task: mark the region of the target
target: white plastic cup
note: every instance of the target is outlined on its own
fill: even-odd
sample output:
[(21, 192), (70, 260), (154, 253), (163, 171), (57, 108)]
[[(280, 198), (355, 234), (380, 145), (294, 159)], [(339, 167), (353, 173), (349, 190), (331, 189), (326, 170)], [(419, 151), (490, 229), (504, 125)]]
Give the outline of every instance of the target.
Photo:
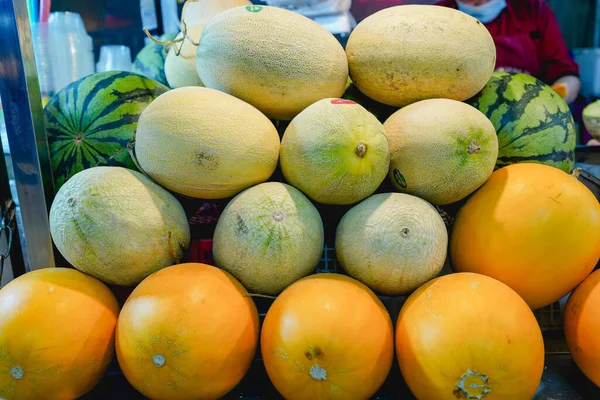
[(132, 60), (130, 48), (128, 46), (120, 45), (105, 45), (100, 48), (100, 54), (98, 63), (96, 65), (97, 72), (121, 70), (119, 71), (130, 71), (132, 67)]

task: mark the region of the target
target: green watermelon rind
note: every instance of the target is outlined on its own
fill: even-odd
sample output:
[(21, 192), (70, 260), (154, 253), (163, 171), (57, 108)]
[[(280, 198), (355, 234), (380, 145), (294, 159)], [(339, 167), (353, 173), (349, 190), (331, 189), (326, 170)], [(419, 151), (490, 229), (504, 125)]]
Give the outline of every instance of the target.
[[(155, 80), (167, 86), (168, 84), (164, 69), (165, 62), (168, 50), (168, 47), (157, 43), (152, 42), (144, 47), (136, 56), (133, 62), (131, 71)], [(177, 34), (165, 34), (160, 37), (160, 41), (167, 41), (175, 38)]]
[(521, 73), (495, 72), (488, 83), (480, 93), (466, 102), (478, 109), (490, 119), (498, 133), (499, 151), (496, 169), (516, 163), (539, 163), (549, 165), (569, 173), (574, 169), (576, 140), (576, 129), (571, 111), (561, 96), (549, 86), (534, 77)]
[(136, 73), (121, 71), (109, 71), (92, 74), (70, 84), (61, 90), (50, 99), (44, 110), (47, 137), (49, 145), (55, 187), (56, 191), (71, 177), (82, 170), (96, 166), (119, 166), (136, 170), (126, 146), (132, 138), (142, 111), (159, 95), (169, 90), (165, 85)]

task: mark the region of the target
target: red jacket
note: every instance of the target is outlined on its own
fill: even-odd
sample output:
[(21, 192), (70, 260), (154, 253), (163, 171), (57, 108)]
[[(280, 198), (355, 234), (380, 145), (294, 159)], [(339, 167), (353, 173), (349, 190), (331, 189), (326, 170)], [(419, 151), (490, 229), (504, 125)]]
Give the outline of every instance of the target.
[[(536, 77), (549, 84), (553, 84), (559, 78), (568, 75), (579, 75), (579, 67), (572, 59), (563, 38), (557, 21), (550, 7), (542, 0), (507, 0), (508, 6), (495, 20), (486, 25), (495, 41), (497, 52), (497, 69), (525, 72)], [(359, 20), (366, 17), (365, 9), (371, 14), (383, 8), (408, 3), (415, 3), (415, 1), (389, 0), (353, 0), (353, 10), (355, 17)], [(436, 4), (457, 9), (456, 0), (441, 0)]]

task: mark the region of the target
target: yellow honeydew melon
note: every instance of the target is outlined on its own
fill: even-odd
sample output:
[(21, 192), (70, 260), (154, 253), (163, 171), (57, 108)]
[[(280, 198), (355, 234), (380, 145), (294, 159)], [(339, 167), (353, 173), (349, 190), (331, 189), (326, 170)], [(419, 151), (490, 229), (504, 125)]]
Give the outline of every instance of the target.
[(286, 180), (315, 201), (326, 204), (353, 204), (371, 195), (379, 186), (388, 174), (390, 159), (388, 142), (383, 126), (376, 117), (360, 105), (350, 100), (338, 99), (323, 99), (308, 107), (292, 120), (284, 134), (281, 147), (281, 167)]
[(346, 48), (351, 78), (362, 93), (379, 102), (393, 106), (400, 107), (428, 98), (446, 98), (464, 101), (478, 93), (488, 82), (495, 68), (496, 50), (492, 37), (485, 26), (476, 19), (455, 9), (431, 5), (403, 5), (384, 9), (368, 17), (359, 23), (350, 36)]
[(255, 106), (271, 119), (290, 120), (302, 110), (320, 99), (342, 97), (348, 78), (348, 66), (345, 52), (335, 37), (317, 23), (297, 13), (280, 8), (264, 6), (238, 7), (222, 12), (211, 20), (204, 29), (197, 52), (197, 72), (205, 86), (226, 92)]
[(277, 165), (280, 143), (276, 128), (270, 120), (254, 107), (226, 93), (203, 87), (184, 87), (171, 90), (156, 98), (142, 113), (138, 122), (135, 150), (141, 168), (157, 183), (171, 191), (191, 197), (209, 199), (228, 198), (251, 186), (266, 181), (273, 173)]
[(447, 99), (430, 99), (411, 104), (392, 114), (384, 123), (385, 130), (389, 140), (391, 156), (390, 167), (390, 176), (394, 185), (399, 191), (417, 196), (437, 205), (454, 203), (466, 197), (482, 185), (493, 172), (498, 157), (498, 139), (493, 125), (487, 117), (474, 107), (458, 101)]

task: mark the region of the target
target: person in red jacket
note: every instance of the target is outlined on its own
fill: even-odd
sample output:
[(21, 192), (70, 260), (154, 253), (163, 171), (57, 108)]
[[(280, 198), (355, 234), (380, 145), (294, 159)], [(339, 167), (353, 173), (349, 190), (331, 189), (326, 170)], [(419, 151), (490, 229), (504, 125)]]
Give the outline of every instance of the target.
[[(439, 0), (437, 5), (458, 9), (476, 18), (486, 25), (494, 40), (497, 50), (496, 70), (527, 73), (556, 88), (564, 96), (566, 103), (572, 103), (577, 97), (580, 89), (579, 68), (570, 55), (553, 12), (544, 0)], [(362, 8), (369, 7), (368, 12), (373, 13), (383, 8), (402, 4), (415, 3), (417, 1), (383, 0), (354, 0), (352, 10), (358, 20), (367, 16)]]
[(562, 86), (562, 93), (567, 103), (571, 103), (576, 100), (580, 89), (579, 68), (570, 55), (553, 12), (544, 0), (441, 0), (436, 4), (458, 9), (476, 18), (486, 25), (494, 40), (497, 51), (497, 58), (496, 69), (501, 70), (527, 73), (558, 89)]

